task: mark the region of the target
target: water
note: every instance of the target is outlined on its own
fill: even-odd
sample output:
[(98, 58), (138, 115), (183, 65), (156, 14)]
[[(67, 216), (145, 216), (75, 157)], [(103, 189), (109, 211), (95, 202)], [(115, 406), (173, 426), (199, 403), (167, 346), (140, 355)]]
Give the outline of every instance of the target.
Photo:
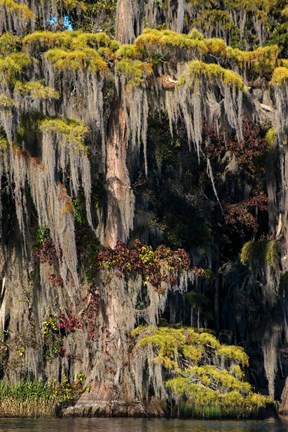
[(98, 418), (86, 419), (78, 418), (76, 419), (50, 419), (46, 420), (16, 419), (0, 419), (0, 432), (83, 432), (221, 432), (288, 432), (288, 419), (280, 421), (275, 420), (257, 421), (231, 421), (209, 420), (204, 421), (194, 420), (134, 419), (108, 419)]

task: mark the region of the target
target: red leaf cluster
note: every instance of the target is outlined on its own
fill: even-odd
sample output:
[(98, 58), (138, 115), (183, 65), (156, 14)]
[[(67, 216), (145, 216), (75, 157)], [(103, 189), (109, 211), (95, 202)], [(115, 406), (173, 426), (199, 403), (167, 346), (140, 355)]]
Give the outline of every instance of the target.
[(149, 281), (157, 290), (161, 290), (162, 281), (169, 284), (175, 284), (178, 273), (189, 269), (190, 264), (190, 260), (187, 252), (180, 248), (174, 251), (168, 247), (161, 245), (154, 251), (151, 246), (143, 245), (138, 239), (132, 247), (128, 247), (124, 242), (118, 241), (115, 248), (106, 248), (101, 251), (98, 256), (98, 266), (100, 270), (113, 268), (122, 273), (127, 273), (136, 272), (141, 274), (145, 281)]

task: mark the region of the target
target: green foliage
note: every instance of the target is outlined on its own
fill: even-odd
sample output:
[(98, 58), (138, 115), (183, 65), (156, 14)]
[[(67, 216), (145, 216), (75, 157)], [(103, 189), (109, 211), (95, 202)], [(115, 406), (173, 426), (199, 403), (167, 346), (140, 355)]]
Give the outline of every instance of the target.
[(188, 57), (202, 56), (208, 52), (208, 49), (204, 41), (200, 39), (196, 39), (187, 35), (181, 34), (168, 30), (146, 29), (135, 41), (135, 45), (138, 50), (143, 53), (143, 56), (153, 63), (157, 63), (161, 61), (165, 61), (174, 57), (181, 58), (181, 56)]
[(55, 134), (64, 137), (67, 143), (72, 145), (75, 151), (81, 151), (86, 154), (88, 150), (85, 144), (85, 138), (89, 130), (84, 124), (73, 120), (57, 118), (52, 118), (50, 119), (46, 119), (40, 122), (40, 129), (42, 132)]
[(199, 60), (193, 60), (195, 61), (188, 62), (186, 66), (186, 70), (188, 75), (189, 80), (188, 84), (192, 86), (199, 81), (200, 77), (213, 81), (218, 80), (222, 81), (225, 85), (238, 88), (243, 91), (247, 90), (244, 84), (243, 80), (240, 75), (235, 72), (231, 70), (226, 69), (217, 64), (208, 64), (203, 62)]
[(28, 48), (32, 48), (34, 49), (38, 46), (45, 48), (64, 47), (68, 48), (71, 44), (72, 39), (77, 36), (78, 33), (67, 31), (60, 32), (40, 31), (36, 31), (25, 36), (22, 41), (24, 47)]
[(91, 32), (95, 31), (95, 26), (101, 26), (102, 29), (110, 34), (114, 34), (114, 24), (116, 12), (116, 6), (117, 0), (57, 0), (58, 10), (61, 15), (68, 14), (74, 29), (79, 28), (84, 29)]
[(40, 31), (27, 35), (23, 40), (23, 45), (32, 51), (45, 49), (45, 56), (54, 66), (57, 70), (62, 71), (70, 70), (75, 72), (80, 69), (85, 69), (90, 72), (95, 73), (99, 71), (104, 72), (107, 70), (108, 66), (105, 60), (114, 59), (114, 54), (120, 46), (120, 44), (103, 32), (97, 33), (84, 33), (80, 31), (71, 31), (55, 32), (45, 31), (39, 32)]
[(270, 128), (267, 132), (265, 136), (265, 139), (268, 144), (271, 149), (275, 143), (277, 136), (276, 132), (274, 128)]
[(2, 108), (6, 109), (10, 109), (15, 107), (15, 102), (10, 98), (6, 95), (2, 93), (0, 93), (0, 109)]
[(279, 257), (280, 250), (279, 248), (279, 244), (277, 241), (273, 240), (267, 242), (265, 250), (265, 255), (264, 257), (265, 263), (273, 268), (275, 268), (277, 264)]
[(282, 66), (286, 68), (288, 68), (288, 59), (279, 59), (277, 63), (278, 66)]
[(87, 221), (85, 212), (83, 209), (83, 198), (84, 197), (80, 196), (73, 200), (74, 213), (74, 217), (77, 222), (81, 225), (85, 224)]
[(246, 264), (251, 261), (253, 252), (253, 240), (246, 242), (243, 246), (241, 250), (240, 259), (240, 261), (242, 264)]
[(192, 21), (192, 25), (204, 31), (209, 33), (215, 29), (215, 26), (219, 31), (226, 32), (231, 31), (233, 27), (233, 22), (229, 13), (227, 10), (219, 10), (218, 8), (212, 7), (211, 9), (209, 8), (205, 9), (199, 14), (197, 18)]
[(41, 333), (45, 336), (52, 334), (50, 333), (58, 332), (59, 328), (59, 327), (57, 324), (57, 319), (56, 315), (50, 315), (47, 320), (42, 322)]
[(57, 401), (57, 404), (64, 405), (66, 406), (72, 403), (80, 397), (82, 393), (86, 390), (83, 386), (83, 384), (86, 378), (83, 373), (79, 372), (76, 376), (74, 382), (70, 382), (65, 375), (60, 383), (55, 381), (48, 383), (49, 389), (51, 393), (53, 398)]
[(205, 39), (205, 42), (209, 51), (212, 55), (216, 55), (226, 57), (227, 53), (227, 46), (223, 39), (219, 38), (208, 38), (210, 39)]
[[(44, 358), (48, 361), (52, 361), (56, 358), (65, 357), (67, 354), (63, 344), (64, 344), (64, 339), (68, 334), (76, 331), (76, 329), (80, 328), (81, 324), (77, 317), (67, 310), (61, 309), (61, 311), (58, 315), (50, 313), (48, 318), (42, 322), (41, 333), (44, 337)], [(68, 352), (68, 356), (70, 355)]]
[(19, 81), (18, 80), (15, 84), (15, 90), (22, 96), (29, 96), (34, 99), (44, 100), (47, 99), (59, 99), (59, 92), (53, 88), (51, 87), (44, 86), (41, 81), (32, 81), (24, 83)]
[(0, 6), (4, 6), (10, 13), (16, 13), (19, 17), (25, 21), (27, 21), (34, 17), (35, 17), (35, 15), (28, 6), (24, 4), (20, 4), (13, 0), (0, 0)]
[(41, 329), (41, 333), (44, 337), (44, 359), (49, 362), (52, 361), (60, 355), (61, 351), (61, 347), (63, 346), (63, 342), (58, 324), (57, 317), (55, 314), (50, 314), (48, 318), (44, 321), (42, 323)]
[[(242, 347), (230, 345), (221, 345), (217, 351), (218, 355), (225, 360), (231, 361), (235, 360), (238, 364), (238, 365), (234, 365), (231, 370), (232, 372), (233, 370), (233, 375), (237, 374), (241, 374), (240, 373), (239, 365), (243, 366), (248, 366), (248, 358)], [(242, 373), (241, 376), (243, 375)]]
[(144, 79), (148, 76), (152, 74), (152, 69), (150, 63), (144, 63), (139, 60), (132, 60), (127, 58), (123, 58), (123, 59), (117, 62), (115, 67), (115, 71), (119, 74), (125, 77), (128, 86), (132, 87), (136, 87), (140, 86)]
[(36, 241), (35, 246), (38, 247), (42, 245), (49, 235), (49, 229), (47, 225), (43, 225), (39, 227), (38, 228), (36, 231)]
[(240, 262), (243, 264), (249, 264), (251, 269), (254, 265), (259, 265), (259, 263), (266, 264), (272, 268), (276, 268), (279, 258), (279, 243), (275, 240), (266, 240), (252, 241), (252, 240), (245, 243), (242, 248), (240, 256)]
[[(233, 68), (235, 64), (245, 70), (249, 69), (255, 73), (272, 73), (276, 65), (279, 52), (277, 45), (260, 47), (252, 51), (245, 51), (227, 46), (222, 38), (211, 38), (205, 39), (195, 28), (187, 35), (178, 33), (168, 30), (145, 29), (143, 33), (137, 37), (134, 44), (122, 46), (116, 41), (103, 32), (95, 33), (87, 33), (79, 31), (64, 31), (60, 32), (38, 31), (23, 37), (23, 46), (35, 55), (38, 51), (50, 61), (58, 71), (71, 71), (75, 72), (81, 68), (93, 73), (100, 72), (104, 73), (112, 66), (115, 72), (124, 76), (128, 85), (133, 87), (141, 85), (146, 78), (152, 74), (152, 65), (162, 62), (187, 61), (194, 60), (186, 66), (200, 73), (202, 68), (201, 78), (221, 79), (227, 85), (236, 86), (245, 92), (245, 88), (242, 78), (235, 72), (215, 63), (211, 63), (211, 59), (217, 59), (222, 64), (231, 64)], [(7, 36), (7, 44), (15, 49), (19, 42), (12, 40), (11, 36)]]
[(138, 347), (153, 346), (156, 350), (159, 357), (154, 358), (162, 361), (167, 355), (170, 359), (179, 363), (175, 366), (178, 370), (180, 364), (185, 364), (185, 359), (190, 362), (190, 365), (198, 365), (198, 362), (203, 363), (209, 363), (209, 358), (213, 358), (214, 362), (220, 364), (222, 358), (233, 367), (237, 364), (243, 366), (248, 366), (248, 358), (242, 347), (221, 345), (215, 336), (207, 330), (196, 329), (189, 327), (185, 327), (178, 329), (167, 327), (162, 327), (158, 328), (141, 326), (135, 329), (131, 332), (131, 336), (138, 339), (137, 344)]
[[(285, 27), (287, 33), (287, 24), (285, 25), (285, 1), (277, 0), (258, 0), (254, 2), (249, 2), (245, 0), (226, 0), (217, 3), (213, 0), (201, 1), (193, 0), (189, 0), (189, 4), (193, 11), (192, 16), (188, 12), (185, 16), (188, 28), (195, 27), (200, 30), (205, 34), (220, 35), (230, 42), (231, 46), (238, 48), (248, 47), (254, 47), (258, 45), (263, 45), (263, 39), (265, 44), (285, 44)], [(260, 26), (265, 28), (265, 32), (261, 32), (261, 37), (257, 30)], [(253, 26), (252, 22), (258, 24)]]
[(75, 49), (83, 49), (89, 47), (98, 50), (102, 48), (109, 48), (111, 53), (111, 54), (120, 48), (120, 43), (113, 39), (109, 37), (106, 33), (102, 32), (96, 33), (85, 33), (77, 32), (75, 37), (72, 40), (71, 47)]
[(107, 69), (107, 64), (96, 51), (90, 48), (85, 48), (82, 50), (67, 51), (59, 48), (49, 49), (45, 54), (46, 58), (54, 65), (55, 69), (60, 70), (68, 70), (75, 71), (79, 69), (85, 69), (90, 72), (94, 72), (103, 71)]
[(171, 49), (175, 48), (177, 49), (182, 48), (195, 50), (196, 54), (204, 54), (208, 52), (206, 45), (201, 38), (195, 38), (195, 35), (192, 34), (192, 36), (174, 32), (170, 30), (144, 29), (143, 34), (138, 37), (135, 42), (136, 48), (143, 50), (150, 48), (157, 47), (166, 47)]
[(227, 59), (236, 63), (243, 67), (247, 67), (258, 73), (272, 72), (276, 66), (279, 53), (279, 49), (277, 45), (272, 45), (270, 46), (260, 47), (252, 51), (243, 51), (239, 49), (235, 48), (227, 47), (226, 53)]
[[(251, 415), (256, 414), (258, 409), (271, 402), (271, 400), (265, 396), (251, 392), (247, 392), (247, 386), (239, 384), (234, 387), (227, 374), (223, 374), (220, 381), (215, 380), (215, 375), (210, 375), (208, 370), (204, 370), (205, 374), (202, 380), (194, 373), (190, 375), (171, 379), (166, 384), (180, 400), (180, 413), (181, 415), (183, 399), (185, 408), (190, 407), (192, 416), (209, 417), (218, 417), (247, 417)], [(220, 387), (219, 391), (209, 387), (210, 382)], [(194, 384), (193, 380), (197, 381)]]
[(280, 86), (288, 81), (288, 68), (284, 67), (276, 67), (273, 73), (271, 80), (271, 84), (275, 86)]
[(250, 384), (243, 380), (244, 375), (242, 368), (248, 365), (248, 358), (242, 347), (221, 345), (219, 341), (210, 333), (198, 331), (192, 328), (183, 328), (177, 329), (165, 327), (160, 328), (146, 327), (138, 327), (130, 334), (137, 340), (136, 347), (136, 356), (138, 350), (142, 350), (146, 347), (152, 348), (154, 355), (153, 362), (162, 365), (168, 377), (166, 385), (181, 408), (182, 404), (195, 413), (207, 416), (207, 412), (218, 412), (219, 416), (227, 416), (231, 415), (244, 417), (256, 412), (258, 408), (265, 406), (271, 400), (265, 396), (253, 392)]
[(20, 38), (17, 36), (7, 32), (7, 33), (2, 34), (0, 37), (0, 55), (1, 57), (5, 57), (10, 54), (16, 51), (17, 51), (18, 45), (20, 45)]
[(88, 48), (99, 50), (102, 48), (109, 48), (111, 55), (121, 46), (118, 42), (111, 38), (105, 32), (93, 33), (87, 33), (80, 31), (64, 31), (60, 32), (42, 31), (38, 31), (29, 34), (23, 38), (23, 45), (28, 48), (34, 49), (40, 46), (43, 48), (60, 48), (74, 50), (82, 50)]
[(141, 58), (142, 56), (142, 54), (140, 50), (138, 49), (137, 48), (135, 44), (124, 44), (120, 46), (115, 53), (115, 57), (118, 59), (124, 58), (137, 59)]
[(2, 154), (7, 151), (9, 147), (9, 143), (7, 139), (0, 136), (0, 154)]
[(9, 81), (17, 76), (26, 68), (31, 64), (31, 59), (28, 54), (22, 53), (13, 53), (8, 55), (4, 58), (0, 58), (0, 77), (4, 82)]
[(193, 39), (203, 40), (204, 38), (203, 34), (195, 28), (194, 28), (189, 32), (189, 36), (192, 40)]

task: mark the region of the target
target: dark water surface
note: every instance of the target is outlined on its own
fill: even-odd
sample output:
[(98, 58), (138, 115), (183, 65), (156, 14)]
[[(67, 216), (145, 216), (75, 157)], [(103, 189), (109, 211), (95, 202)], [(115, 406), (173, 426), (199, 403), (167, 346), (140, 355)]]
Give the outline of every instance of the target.
[(218, 432), (222, 431), (227, 432), (288, 432), (288, 419), (282, 420), (250, 421), (246, 421), (194, 420), (134, 419), (105, 419), (101, 418), (85, 419), (78, 418), (76, 419), (54, 419), (36, 420), (18, 419), (0, 419), (0, 432), (37, 432), (120, 432)]

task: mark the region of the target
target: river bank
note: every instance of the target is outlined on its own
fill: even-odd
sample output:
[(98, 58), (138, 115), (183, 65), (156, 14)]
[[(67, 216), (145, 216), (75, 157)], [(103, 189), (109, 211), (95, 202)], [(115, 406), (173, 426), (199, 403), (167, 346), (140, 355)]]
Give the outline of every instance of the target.
[(93, 417), (102, 418), (128, 418), (197, 419), (279, 419), (275, 403), (268, 404), (253, 411), (237, 409), (233, 406), (225, 411), (218, 406), (200, 406), (184, 404), (174, 404), (168, 408), (164, 402), (154, 397), (150, 398), (149, 402), (117, 400), (105, 397), (105, 394), (96, 394), (92, 391), (85, 391), (80, 379), (72, 384), (65, 382), (61, 384), (51, 383), (31, 382), (8, 385), (0, 381), (0, 418), (89, 418)]

